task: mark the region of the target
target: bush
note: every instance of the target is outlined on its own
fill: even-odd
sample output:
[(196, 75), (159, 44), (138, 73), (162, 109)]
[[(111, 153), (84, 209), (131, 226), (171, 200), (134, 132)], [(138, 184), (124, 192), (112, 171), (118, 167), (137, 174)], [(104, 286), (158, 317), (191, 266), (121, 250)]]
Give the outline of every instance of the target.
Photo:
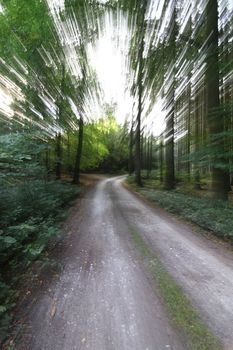
[(211, 231), (218, 236), (224, 238), (233, 242), (233, 225), (232, 206), (227, 202), (219, 200), (213, 202), (212, 200), (205, 198), (199, 198), (180, 193), (176, 191), (167, 191), (150, 189), (140, 189), (140, 192), (149, 199), (160, 204), (164, 208), (170, 212), (177, 214), (197, 224), (202, 227)]
[(30, 265), (32, 261), (38, 258), (43, 251), (51, 237), (57, 236), (60, 232), (59, 227), (59, 222), (63, 216), (65, 207), (67, 207), (69, 202), (77, 196), (80, 192), (80, 188), (74, 186), (60, 181), (55, 181), (45, 182), (41, 180), (31, 180), (24, 182), (15, 182), (4, 186), (0, 193), (0, 221), (2, 229), (0, 231), (0, 263), (3, 268), (0, 278), (0, 344), (6, 334), (9, 323), (11, 319), (10, 312), (14, 305), (15, 294), (14, 290), (15, 276), (19, 275), (18, 271), (22, 271)]
[(6, 335), (8, 330), (9, 324), (12, 320), (11, 311), (15, 304), (11, 301), (15, 298), (15, 293), (8, 285), (3, 282), (1, 275), (0, 276), (0, 345), (2, 340), (4, 339)]

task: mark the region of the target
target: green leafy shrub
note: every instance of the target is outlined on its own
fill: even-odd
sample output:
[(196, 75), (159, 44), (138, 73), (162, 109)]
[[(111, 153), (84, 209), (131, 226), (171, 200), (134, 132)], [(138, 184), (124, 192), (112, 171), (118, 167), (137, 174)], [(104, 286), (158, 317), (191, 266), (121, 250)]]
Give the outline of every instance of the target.
[(60, 221), (64, 219), (64, 214), (68, 205), (80, 192), (80, 188), (65, 182), (52, 180), (48, 181), (48, 169), (46, 169), (44, 160), (46, 152), (50, 147), (46, 140), (46, 136), (41, 138), (41, 132), (37, 133), (38, 132), (14, 132), (4, 135), (0, 135), (0, 247), (0, 264), (1, 268), (0, 283), (0, 344), (6, 334), (9, 323), (11, 319), (11, 311), (14, 305), (16, 294), (14, 290), (21, 271), (25, 271), (31, 263), (41, 255), (50, 239), (58, 235), (60, 231)]
[(168, 211), (179, 215), (193, 222), (206, 229), (210, 230), (217, 235), (233, 242), (233, 218), (232, 214), (233, 210), (231, 205), (224, 201), (219, 200), (215, 201), (205, 198), (199, 198), (180, 193), (176, 191), (165, 191), (150, 189), (144, 189), (144, 188), (139, 191), (149, 199), (159, 204)]
[(8, 330), (9, 324), (12, 318), (11, 313), (11, 311), (15, 304), (14, 304), (12, 300), (13, 300), (15, 296), (15, 292), (5, 283), (3, 281), (1, 275), (0, 276), (0, 343), (1, 345), (1, 341), (6, 335)]
[(60, 233), (59, 222), (62, 218), (66, 207), (80, 192), (80, 188), (60, 181), (52, 181), (46, 182), (42, 180), (32, 179), (26, 181), (7, 184), (0, 190), (0, 221), (1, 225), (0, 236), (0, 264), (2, 268), (2, 274), (0, 284), (0, 342), (5, 337), (11, 318), (11, 310), (14, 305), (14, 299), (15, 295), (14, 288), (14, 275), (18, 276), (18, 270), (22, 271), (30, 265), (32, 261), (38, 258), (45, 248), (49, 240)]

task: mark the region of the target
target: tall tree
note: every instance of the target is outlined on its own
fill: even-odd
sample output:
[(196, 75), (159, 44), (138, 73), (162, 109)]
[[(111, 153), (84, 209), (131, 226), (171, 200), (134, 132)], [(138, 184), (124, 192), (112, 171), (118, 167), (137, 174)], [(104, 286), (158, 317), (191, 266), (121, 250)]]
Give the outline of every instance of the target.
[(132, 121), (130, 129), (129, 144), (129, 156), (128, 167), (129, 175), (132, 175), (133, 171), (133, 152), (134, 138), (133, 123)]
[(219, 89), (219, 64), (218, 41), (219, 34), (218, 31), (218, 0), (208, 0), (206, 8), (206, 46), (207, 50), (206, 67), (206, 80), (207, 112), (207, 125), (209, 133), (209, 141), (211, 153), (210, 155), (211, 169), (211, 189), (214, 196), (219, 197), (227, 198), (227, 194), (230, 189), (228, 161), (225, 155), (224, 136), (224, 118), (220, 112)]
[(137, 54), (137, 63), (138, 61), (137, 67), (136, 86), (137, 98), (138, 106), (136, 119), (135, 142), (135, 180), (138, 186), (142, 186), (141, 171), (141, 122), (143, 107), (143, 100), (144, 84), (143, 80), (144, 74), (144, 64), (145, 64), (143, 56), (144, 52), (145, 39), (146, 31), (146, 13), (148, 1), (144, 0), (138, 7), (137, 20), (138, 18), (137, 29), (137, 37), (139, 41), (138, 49)]
[(166, 58), (167, 62), (166, 66), (167, 70), (166, 76), (164, 84), (166, 105), (166, 115), (165, 122), (166, 120), (165, 139), (165, 164), (164, 185), (165, 189), (169, 190), (175, 188), (175, 175), (174, 152), (174, 124), (175, 102), (175, 80), (176, 48), (177, 27), (176, 10), (176, 1), (173, 1), (172, 6), (170, 20), (169, 32), (166, 40), (168, 41), (167, 46), (167, 51), (168, 57)]
[(79, 124), (78, 143), (77, 148), (75, 162), (73, 178), (73, 183), (75, 184), (79, 184), (80, 180), (80, 167), (82, 154), (83, 146), (84, 125), (83, 117), (81, 116), (80, 115)]

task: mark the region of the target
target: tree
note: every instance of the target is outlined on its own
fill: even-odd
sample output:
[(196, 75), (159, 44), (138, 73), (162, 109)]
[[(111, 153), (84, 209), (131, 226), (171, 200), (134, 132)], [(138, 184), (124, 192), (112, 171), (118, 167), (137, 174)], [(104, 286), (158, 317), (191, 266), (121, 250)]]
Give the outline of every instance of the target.
[(132, 175), (133, 171), (133, 153), (134, 139), (133, 122), (134, 121), (132, 121), (130, 129), (129, 144), (129, 156), (128, 167), (129, 175)]
[(170, 31), (166, 40), (168, 41), (167, 46), (167, 53), (168, 57), (165, 59), (168, 59), (166, 66), (167, 70), (164, 85), (166, 104), (166, 113), (165, 146), (165, 164), (164, 185), (165, 189), (170, 190), (175, 187), (175, 176), (174, 153), (174, 124), (175, 102), (175, 73), (176, 51), (177, 24), (176, 21), (176, 1), (174, 1), (170, 17)]
[(137, 16), (137, 24), (136, 31), (137, 41), (139, 42), (136, 53), (137, 62), (136, 81), (135, 80), (136, 86), (135, 90), (137, 95), (137, 114), (136, 118), (135, 141), (135, 180), (138, 186), (142, 186), (141, 171), (141, 123), (143, 107), (143, 92), (145, 92), (143, 79), (144, 75), (144, 64), (145, 64), (143, 55), (144, 53), (144, 46), (146, 31), (146, 11), (148, 2), (149, 1), (145, 0), (138, 6), (137, 11), (138, 11)]
[(79, 184), (80, 180), (80, 167), (82, 154), (83, 144), (83, 137), (84, 131), (83, 133), (84, 128), (84, 124), (82, 116), (80, 116), (79, 122), (79, 126), (78, 143), (76, 155), (74, 170), (73, 181), (74, 184)]
[(206, 44), (207, 52), (206, 65), (207, 63), (206, 72), (206, 84), (207, 106), (207, 124), (209, 135), (209, 143), (211, 151), (210, 157), (211, 173), (211, 189), (214, 196), (227, 199), (227, 194), (230, 189), (228, 160), (225, 155), (224, 136), (224, 117), (220, 114), (219, 87), (219, 70), (218, 47), (218, 0), (208, 0), (206, 7)]

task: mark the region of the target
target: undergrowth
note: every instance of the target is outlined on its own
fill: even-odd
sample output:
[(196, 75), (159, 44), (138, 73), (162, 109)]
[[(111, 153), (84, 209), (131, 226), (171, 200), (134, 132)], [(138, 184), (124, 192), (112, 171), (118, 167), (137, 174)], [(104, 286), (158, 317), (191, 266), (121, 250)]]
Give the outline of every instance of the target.
[(178, 215), (196, 224), (205, 229), (209, 230), (219, 237), (223, 238), (226, 240), (233, 242), (233, 209), (231, 204), (226, 201), (220, 200), (215, 200), (208, 198), (200, 198), (187, 194), (181, 193), (177, 190), (165, 191), (165, 190), (150, 188), (146, 186), (141, 188), (134, 186), (131, 177), (128, 181), (137, 191), (150, 200), (158, 204), (165, 209), (170, 212)]
[(0, 221), (1, 225), (0, 236), (0, 263), (1, 267), (0, 280), (0, 344), (5, 339), (12, 316), (12, 311), (14, 307), (17, 296), (16, 286), (19, 280), (21, 272), (28, 268), (31, 263), (39, 257), (44, 250), (48, 242), (53, 237), (60, 235), (60, 223), (64, 218), (67, 212), (68, 203), (80, 193), (80, 188), (60, 181), (50, 181), (46, 182), (42, 180), (30, 179), (26, 181), (14, 182), (8, 184), (4, 183), (0, 192)]

